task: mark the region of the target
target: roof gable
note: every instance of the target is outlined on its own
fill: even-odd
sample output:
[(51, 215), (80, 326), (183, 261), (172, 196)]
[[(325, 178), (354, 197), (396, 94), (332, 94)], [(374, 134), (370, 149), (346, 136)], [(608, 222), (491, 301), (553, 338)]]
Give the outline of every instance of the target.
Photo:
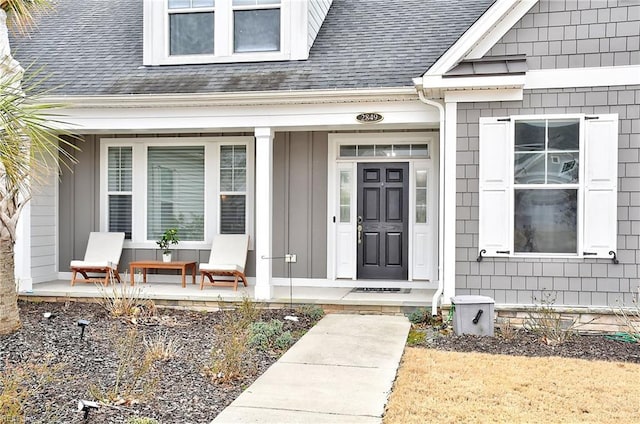
[(525, 15), (538, 0), (497, 0), (477, 20), (428, 70), (424, 75), (443, 75), (461, 61), (478, 59), (482, 58), (489, 49), (517, 22)]

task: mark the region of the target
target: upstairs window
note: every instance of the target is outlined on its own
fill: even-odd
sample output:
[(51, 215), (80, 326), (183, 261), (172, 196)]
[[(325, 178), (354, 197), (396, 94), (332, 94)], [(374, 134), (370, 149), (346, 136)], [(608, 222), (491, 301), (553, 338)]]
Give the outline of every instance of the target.
[(215, 12), (214, 8), (215, 4), (214, 0), (168, 0), (169, 34), (169, 55), (176, 55), (203, 54), (214, 54)]
[(255, 52), (263, 52), (280, 51), (281, 45), (280, 41), (281, 27), (281, 15), (280, 0), (233, 0), (233, 25), (234, 53)]
[(144, 38), (143, 61), (144, 65), (165, 65), (240, 62), (257, 62), (307, 59), (309, 52), (309, 40), (310, 23), (308, 19), (321, 6), (313, 5), (306, 1), (292, 0), (144, 0)]

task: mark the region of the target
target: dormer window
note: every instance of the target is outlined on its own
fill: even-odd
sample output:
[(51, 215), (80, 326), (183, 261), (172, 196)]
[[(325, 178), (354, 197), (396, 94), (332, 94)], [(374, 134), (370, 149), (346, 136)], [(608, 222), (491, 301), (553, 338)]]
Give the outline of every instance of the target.
[(214, 38), (215, 19), (214, 0), (168, 0), (169, 34), (169, 54), (172, 56), (178, 55), (199, 54), (214, 54)]
[(144, 0), (144, 65), (159, 65), (296, 60), (305, 59), (331, 3), (294, 0)]
[(281, 47), (281, 13), (280, 0), (233, 0), (233, 37), (234, 53), (257, 52), (265, 52), (280, 51)]

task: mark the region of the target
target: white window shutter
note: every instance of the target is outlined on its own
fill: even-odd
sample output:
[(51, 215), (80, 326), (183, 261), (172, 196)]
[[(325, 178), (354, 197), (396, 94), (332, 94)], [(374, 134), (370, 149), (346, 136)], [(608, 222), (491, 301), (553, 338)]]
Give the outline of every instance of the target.
[(482, 256), (506, 256), (510, 255), (512, 232), (511, 201), (512, 191), (511, 187), (512, 151), (511, 123), (508, 119), (486, 118), (480, 118), (479, 129), (479, 254), (483, 249)]
[(584, 253), (586, 257), (594, 256), (604, 258), (613, 258), (608, 252), (616, 250), (617, 226), (617, 170), (618, 162), (617, 158), (618, 146), (618, 115), (601, 115), (596, 117), (586, 117), (585, 123), (584, 156), (585, 183), (584, 196)]

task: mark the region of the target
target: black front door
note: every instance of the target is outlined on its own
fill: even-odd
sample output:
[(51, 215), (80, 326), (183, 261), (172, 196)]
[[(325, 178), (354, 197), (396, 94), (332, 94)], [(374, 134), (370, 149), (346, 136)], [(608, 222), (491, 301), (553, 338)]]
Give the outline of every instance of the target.
[(409, 184), (408, 163), (358, 163), (358, 191), (357, 195), (358, 203), (357, 211), (358, 215), (357, 253), (358, 257), (357, 275), (358, 279), (383, 279), (404, 280), (408, 279), (408, 262), (407, 258), (408, 242), (407, 238), (408, 230), (408, 190)]

